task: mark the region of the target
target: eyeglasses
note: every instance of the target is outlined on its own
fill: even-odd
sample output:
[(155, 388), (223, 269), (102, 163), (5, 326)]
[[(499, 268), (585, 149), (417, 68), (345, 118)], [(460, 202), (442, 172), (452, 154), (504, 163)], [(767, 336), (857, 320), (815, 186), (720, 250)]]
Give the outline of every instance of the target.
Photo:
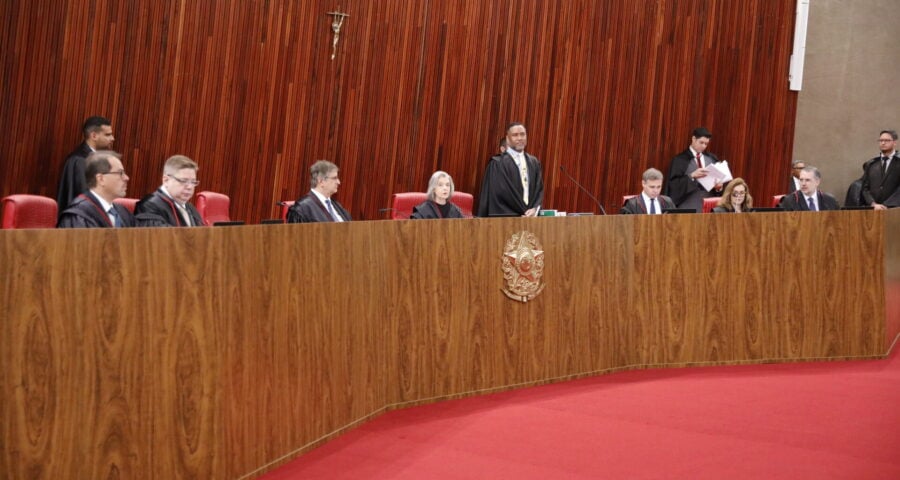
[(887, 139), (879, 139), (878, 141), (881, 143), (889, 143), (894, 141), (893, 139), (889, 138)]
[(198, 186), (200, 182), (198, 180), (194, 179), (184, 179), (176, 177), (172, 175), (168, 175), (170, 179), (171, 178), (183, 185), (192, 186)]
[(731, 195), (736, 197), (739, 196), (745, 196), (746, 194), (746, 192), (733, 191)]
[(127, 175), (124, 169), (122, 170), (114, 171), (103, 173), (101, 174), (104, 175), (117, 175), (121, 177), (121, 178), (125, 178)]

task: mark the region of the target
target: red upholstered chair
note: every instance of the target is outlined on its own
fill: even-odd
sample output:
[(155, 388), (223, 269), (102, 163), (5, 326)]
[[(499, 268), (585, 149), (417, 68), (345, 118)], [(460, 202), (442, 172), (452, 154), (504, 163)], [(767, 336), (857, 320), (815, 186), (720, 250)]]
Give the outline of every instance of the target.
[(139, 201), (139, 199), (133, 198), (118, 198), (113, 201), (113, 203), (123, 206), (129, 210), (133, 214), (135, 210), (136, 205)]
[(711, 197), (704, 199), (702, 209), (702, 213), (710, 213), (718, 203), (721, 197)]
[(781, 199), (786, 195), (783, 194), (779, 195), (774, 195), (773, 198), (771, 207), (778, 207), (781, 200)]
[(276, 203), (282, 208), (281, 215), (282, 221), (287, 222), (287, 215), (290, 208), (294, 205), (295, 201), (281, 201)]
[(461, 212), (465, 218), (471, 218), (473, 214), (474, 199), (473, 195), (464, 192), (454, 191), (451, 198), (451, 202), (455, 204), (460, 208)]
[(396, 220), (409, 219), (412, 213), (413, 208), (428, 199), (426, 193), (418, 192), (406, 192), (393, 194), (392, 201), (392, 206), (391, 219)]
[(227, 222), (231, 221), (229, 213), (230, 203), (230, 198), (226, 195), (214, 192), (204, 191), (197, 194), (196, 206), (205, 224), (210, 226), (217, 222)]
[(58, 210), (56, 200), (42, 196), (23, 194), (6, 196), (2, 200), (2, 229), (56, 228)]

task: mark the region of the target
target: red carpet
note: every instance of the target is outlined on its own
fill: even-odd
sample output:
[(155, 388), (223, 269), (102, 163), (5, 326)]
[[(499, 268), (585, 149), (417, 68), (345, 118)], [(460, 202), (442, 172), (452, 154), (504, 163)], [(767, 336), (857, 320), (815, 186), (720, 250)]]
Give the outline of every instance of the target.
[(430, 405), (391, 412), (312, 451), (268, 475), (263, 479), (640, 479), (900, 479), (900, 356), (895, 352), (888, 360), (654, 370), (629, 372)]

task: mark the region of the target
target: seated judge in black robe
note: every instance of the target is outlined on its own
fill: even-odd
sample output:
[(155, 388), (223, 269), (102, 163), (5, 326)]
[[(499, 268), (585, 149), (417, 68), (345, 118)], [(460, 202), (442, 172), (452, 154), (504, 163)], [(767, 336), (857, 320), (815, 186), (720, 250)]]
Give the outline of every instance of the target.
[(192, 197), (198, 184), (197, 176), (198, 166), (194, 161), (184, 155), (176, 155), (169, 158), (165, 163), (161, 187), (139, 201), (135, 208), (141, 226), (158, 226), (158, 224), (145, 225), (142, 219), (147, 217), (161, 220), (164, 225), (177, 227), (186, 226), (204, 226), (203, 220), (199, 212), (189, 201)]
[(501, 216), (536, 216), (542, 203), (544, 191), (541, 163), (537, 158), (525, 152), (527, 141), (527, 131), (522, 123), (512, 123), (506, 130), (508, 147), (506, 151), (493, 157), (488, 163), (485, 173), (479, 198), (478, 217)]
[(323, 160), (319, 160), (310, 167), (311, 177), (310, 181), (312, 189), (309, 193), (295, 202), (288, 211), (287, 218), (287, 223), (338, 222), (352, 221), (351, 216), (332, 196), (337, 192), (340, 181), (338, 177), (338, 168), (334, 163)]
[(722, 196), (717, 205), (713, 208), (713, 213), (742, 213), (749, 212), (752, 207), (752, 197), (749, 191), (749, 187), (742, 178), (734, 178), (725, 189)]
[(61, 175), (57, 195), (57, 201), (60, 215), (76, 197), (88, 189), (85, 179), (85, 159), (92, 152), (98, 150), (107, 150), (111, 148), (114, 139), (110, 120), (103, 117), (93, 116), (85, 120), (82, 129), (84, 141), (73, 151), (66, 158)]
[(674, 157), (671, 162), (665, 194), (671, 198), (680, 209), (693, 209), (698, 212), (702, 212), (703, 200), (708, 197), (719, 196), (722, 189), (721, 183), (711, 191), (707, 191), (696, 180), (706, 176), (706, 167), (720, 161), (716, 156), (706, 151), (712, 134), (705, 128), (699, 127), (693, 131), (691, 143), (688, 149)]
[(461, 210), (454, 204), (450, 200), (455, 189), (452, 179), (446, 172), (438, 171), (432, 175), (427, 188), (427, 196), (428, 200), (414, 207), (409, 219), (432, 219), (455, 218), (464, 218)]
[(649, 168), (642, 175), (642, 193), (627, 200), (619, 212), (619, 214), (662, 214), (667, 210), (675, 208), (674, 202), (668, 197), (660, 194), (662, 187), (663, 177), (662, 172), (654, 168)]
[(90, 154), (86, 159), (85, 164), (86, 180), (89, 190), (75, 198), (69, 207), (65, 209), (60, 217), (57, 228), (110, 228), (131, 227), (135, 226), (135, 218), (126, 207), (112, 203), (117, 198), (123, 198), (126, 193), (128, 178), (117, 153), (108, 151), (98, 151)]
[(816, 211), (838, 210), (839, 206), (837, 200), (832, 196), (817, 189), (821, 180), (821, 176), (818, 169), (812, 166), (807, 166), (800, 172), (800, 190), (786, 195), (780, 200), (779, 205), (783, 210), (792, 211), (810, 211), (809, 198), (813, 198), (813, 202)]

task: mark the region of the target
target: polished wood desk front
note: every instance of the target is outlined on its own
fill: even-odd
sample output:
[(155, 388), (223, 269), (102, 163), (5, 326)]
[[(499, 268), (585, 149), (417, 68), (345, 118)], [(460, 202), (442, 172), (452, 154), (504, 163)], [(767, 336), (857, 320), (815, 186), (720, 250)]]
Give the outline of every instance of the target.
[[(889, 292), (900, 280), (900, 212), (851, 212), (416, 221), (222, 228), (0, 232), (1, 311), (0, 334), (0, 469), (10, 478), (230, 478), (253, 475), (387, 409), (430, 401), (633, 368), (848, 358), (879, 358), (887, 353), (900, 328), (900, 308)], [(531, 303), (517, 303), (502, 294), (501, 254), (509, 235), (524, 230), (534, 232), (545, 250), (545, 291)]]

